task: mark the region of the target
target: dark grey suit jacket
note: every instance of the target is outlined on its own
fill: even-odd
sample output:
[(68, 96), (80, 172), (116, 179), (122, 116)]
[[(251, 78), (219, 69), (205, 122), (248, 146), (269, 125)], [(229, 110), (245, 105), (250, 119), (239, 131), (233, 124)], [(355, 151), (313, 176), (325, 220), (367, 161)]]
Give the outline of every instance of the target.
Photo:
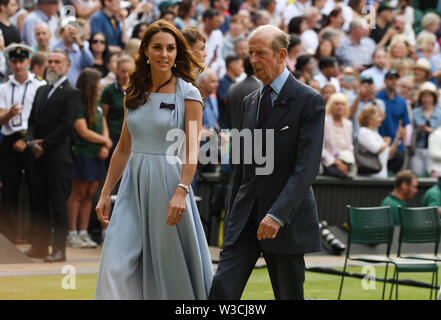
[(226, 111), (228, 126), (231, 129), (235, 128), (239, 130), (242, 111), (242, 103), (244, 98), (259, 87), (259, 82), (252, 76), (248, 76), (244, 80), (238, 83), (232, 84), (229, 89), (227, 96)]
[[(229, 196), (225, 226), (224, 246), (232, 245), (237, 241), (256, 203), (259, 223), (268, 212), (282, 220), (286, 223), (279, 231), (275, 240), (261, 240), (261, 247), (269, 252), (284, 254), (302, 254), (321, 250), (321, 240), (319, 232), (318, 215), (313, 191), (311, 186), (318, 172), (322, 152), (325, 112), (325, 105), (322, 96), (308, 86), (298, 81), (290, 74), (274, 104), (273, 108), (264, 125), (262, 130), (274, 129), (274, 171), (268, 175), (255, 175), (256, 164), (238, 164), (233, 166), (232, 181), (232, 188)], [(246, 128), (253, 129), (257, 128), (256, 117), (259, 100), (259, 90), (256, 90), (244, 99), (243, 104), (244, 113), (241, 122), (241, 129)], [(285, 127), (289, 129), (280, 130)]]

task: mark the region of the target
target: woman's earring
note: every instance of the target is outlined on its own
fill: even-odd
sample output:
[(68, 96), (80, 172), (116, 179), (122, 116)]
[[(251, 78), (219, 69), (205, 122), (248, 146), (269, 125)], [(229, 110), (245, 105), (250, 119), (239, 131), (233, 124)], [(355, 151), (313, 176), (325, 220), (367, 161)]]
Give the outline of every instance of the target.
[(147, 65), (151, 64), (150, 63), (148, 58), (147, 61)]
[(172, 66), (175, 68), (176, 68), (176, 63)]

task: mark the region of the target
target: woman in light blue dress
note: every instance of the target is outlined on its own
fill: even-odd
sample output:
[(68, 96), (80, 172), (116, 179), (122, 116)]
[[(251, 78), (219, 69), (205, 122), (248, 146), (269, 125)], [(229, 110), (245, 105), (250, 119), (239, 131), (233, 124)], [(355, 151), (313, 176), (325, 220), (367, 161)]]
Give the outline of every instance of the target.
[[(195, 68), (202, 69), (200, 65), (190, 53), (184, 38), (177, 29), (167, 22), (160, 20), (150, 25), (143, 37), (134, 71), (130, 78), (125, 97), (125, 119), (120, 140), (112, 157), (107, 177), (96, 209), (99, 220), (108, 225), (99, 268), (95, 299), (206, 299), (210, 289), (213, 273), (210, 254), (190, 184), (195, 173), (199, 143), (197, 138), (201, 129), (202, 115), (202, 100), (193, 76)], [(122, 178), (116, 202), (110, 220), (110, 195), (121, 175)]]

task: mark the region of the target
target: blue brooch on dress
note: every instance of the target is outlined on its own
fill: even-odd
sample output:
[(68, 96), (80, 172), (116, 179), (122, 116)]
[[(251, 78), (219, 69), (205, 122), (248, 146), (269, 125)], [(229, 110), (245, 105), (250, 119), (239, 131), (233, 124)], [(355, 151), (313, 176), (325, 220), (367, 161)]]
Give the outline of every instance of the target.
[(168, 104), (164, 102), (161, 102), (160, 107), (162, 109), (166, 108), (167, 109), (174, 110), (175, 108), (175, 104)]

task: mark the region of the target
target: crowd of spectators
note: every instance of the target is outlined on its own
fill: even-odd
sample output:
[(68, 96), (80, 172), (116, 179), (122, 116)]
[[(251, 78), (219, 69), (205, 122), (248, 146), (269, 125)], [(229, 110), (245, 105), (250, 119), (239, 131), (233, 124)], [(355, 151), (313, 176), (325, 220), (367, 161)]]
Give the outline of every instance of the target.
[[(197, 80), (204, 100), (203, 124), (206, 136), (224, 129), (239, 128), (241, 99), (259, 86), (248, 59), (247, 36), (259, 25), (272, 24), (291, 34), (285, 66), (298, 79), (323, 94), (327, 111), (321, 173), (344, 179), (364, 174), (359, 172), (356, 152), (361, 146), (380, 160), (381, 169), (364, 175), (376, 178), (389, 177), (404, 169), (410, 169), (419, 177), (439, 177), (441, 173), (441, 110), (440, 106), (441, 66), (440, 38), (441, 34), (441, 1), (396, 0), (388, 1), (358, 0), (161, 0), (0, 0), (0, 52), (13, 43), (24, 43), (33, 49), (29, 70), (40, 79), (44, 79), (48, 53), (57, 48), (67, 52), (71, 62), (67, 77), (71, 84), (77, 85), (80, 74), (86, 68), (96, 69), (100, 74), (99, 105), (109, 131), (102, 144), (108, 147), (107, 161), (117, 143), (122, 124), (124, 88), (144, 32), (150, 23), (159, 19), (165, 19), (182, 31), (196, 58), (207, 67)], [(6, 81), (12, 72), (7, 56), (0, 53), (0, 78)], [(70, 203), (79, 202), (81, 197), (77, 194), (72, 196)], [(81, 136), (80, 130), (75, 126), (76, 134)], [(89, 203), (90, 197), (83, 193)]]

